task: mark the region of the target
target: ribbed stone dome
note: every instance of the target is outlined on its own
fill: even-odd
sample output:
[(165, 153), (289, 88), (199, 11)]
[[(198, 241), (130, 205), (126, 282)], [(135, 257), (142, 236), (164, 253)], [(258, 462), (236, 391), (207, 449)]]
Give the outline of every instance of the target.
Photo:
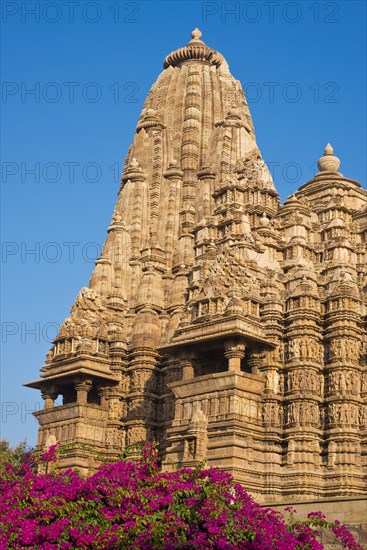
[(195, 29), (192, 33), (192, 39), (187, 46), (178, 49), (169, 54), (165, 59), (163, 66), (165, 69), (171, 66), (173, 67), (178, 66), (187, 61), (200, 61), (208, 63), (210, 65), (219, 66), (223, 61), (223, 56), (218, 52), (209, 47), (201, 40), (202, 34), (199, 29)]

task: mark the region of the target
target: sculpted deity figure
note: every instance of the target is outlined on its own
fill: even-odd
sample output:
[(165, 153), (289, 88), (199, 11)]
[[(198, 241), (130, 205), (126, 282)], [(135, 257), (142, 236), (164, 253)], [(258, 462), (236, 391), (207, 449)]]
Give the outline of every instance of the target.
[(299, 423), (300, 419), (300, 414), (299, 403), (291, 403), (289, 411), (290, 416), (289, 421), (292, 423)]
[(287, 465), (291, 465), (294, 463), (296, 446), (294, 441), (292, 440), (291, 439), (288, 443), (287, 454)]
[(292, 389), (297, 390), (301, 389), (300, 388), (300, 382), (299, 377), (297, 372), (294, 371), (291, 373)]
[(348, 349), (347, 348), (347, 342), (343, 339), (341, 339), (340, 342), (340, 356), (343, 361), (345, 361), (347, 358)]
[(267, 372), (266, 379), (266, 388), (274, 393), (278, 393), (279, 391), (279, 375), (277, 371), (275, 370), (270, 370)]
[(331, 467), (335, 466), (336, 455), (336, 451), (337, 447), (335, 442), (331, 441), (328, 445), (328, 466)]
[(335, 424), (336, 422), (336, 404), (333, 403), (329, 405), (328, 412), (328, 420), (330, 424)]
[(288, 354), (289, 358), (296, 357), (294, 358), (298, 358), (300, 354), (300, 347), (299, 340), (297, 339), (292, 339), (288, 344)]
[(340, 405), (340, 420), (342, 424), (350, 424), (350, 418), (349, 411), (347, 407), (347, 405), (343, 404), (344, 405)]
[(109, 417), (112, 419), (116, 419), (120, 418), (121, 414), (121, 404), (119, 399), (117, 398), (113, 398), (109, 400)]
[(307, 357), (307, 346), (306, 341), (305, 339), (301, 339), (300, 344), (300, 356), (303, 358)]
[(352, 360), (357, 360), (359, 359), (360, 351), (360, 343), (355, 341), (356, 340), (351, 340), (348, 344), (348, 349), (349, 355)]
[(331, 349), (333, 357), (340, 359), (341, 357), (341, 353), (342, 349), (341, 340), (340, 338), (337, 339), (332, 341), (331, 345)]
[(284, 392), (284, 374), (280, 374), (279, 377), (279, 393), (282, 395)]
[(356, 392), (355, 381), (355, 377), (353, 372), (349, 372), (345, 374), (346, 386), (346, 390), (351, 394), (355, 394)]
[(367, 405), (365, 404), (361, 404), (359, 410), (359, 424), (363, 430), (367, 429)]
[(346, 387), (346, 376), (344, 372), (341, 372), (339, 375), (339, 385), (338, 389), (342, 392), (344, 393), (345, 392), (347, 388)]
[(270, 424), (272, 419), (271, 412), (271, 403), (268, 402), (264, 404), (263, 413), (263, 419), (264, 423), (269, 424)]
[(350, 405), (348, 412), (349, 412), (349, 423), (352, 425), (357, 425), (358, 423), (358, 417), (356, 409), (354, 405)]

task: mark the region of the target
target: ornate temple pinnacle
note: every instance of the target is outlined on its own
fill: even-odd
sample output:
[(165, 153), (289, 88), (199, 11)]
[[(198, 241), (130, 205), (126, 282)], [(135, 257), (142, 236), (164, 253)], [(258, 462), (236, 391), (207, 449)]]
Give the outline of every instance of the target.
[(202, 32), (197, 28), (196, 28), (191, 32), (192, 40), (201, 40), (202, 36)]
[(334, 150), (330, 143), (328, 143), (325, 148), (324, 151), (324, 155), (332, 155), (334, 154)]
[(324, 150), (324, 155), (319, 159), (318, 163), (318, 167), (320, 172), (333, 172), (337, 173), (341, 163), (339, 158), (334, 155), (334, 150), (332, 146), (328, 143)]
[(223, 56), (218, 52), (209, 47), (201, 40), (202, 34), (198, 28), (195, 28), (191, 34), (192, 38), (187, 46), (174, 51), (166, 57), (163, 66), (166, 69), (171, 66), (173, 67), (180, 66), (187, 61), (198, 61), (203, 62), (219, 67), (223, 61)]

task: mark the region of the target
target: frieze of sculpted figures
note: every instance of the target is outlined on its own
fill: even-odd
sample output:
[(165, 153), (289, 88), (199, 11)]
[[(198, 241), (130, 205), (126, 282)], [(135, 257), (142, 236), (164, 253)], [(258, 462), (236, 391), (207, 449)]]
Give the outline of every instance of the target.
[(112, 446), (117, 447), (117, 448), (122, 450), (125, 446), (126, 442), (125, 439), (126, 437), (125, 430), (115, 427), (109, 427), (111, 428), (107, 428), (106, 437), (106, 442), (107, 446)]
[(145, 427), (139, 426), (128, 427), (128, 444), (131, 445), (137, 443), (142, 443), (146, 441), (147, 431)]
[(298, 338), (292, 339), (288, 342), (287, 351), (287, 358), (290, 360), (294, 358), (307, 359), (312, 359), (313, 362), (320, 362), (322, 358), (322, 353), (320, 344), (314, 339), (305, 337)]
[(353, 395), (358, 395), (360, 387), (360, 377), (358, 373), (354, 371), (348, 370), (344, 370), (340, 371), (336, 371), (329, 373), (328, 380), (328, 389), (330, 393), (347, 393)]
[(263, 406), (263, 422), (266, 424), (281, 425), (283, 420), (282, 413), (282, 408), (279, 404), (274, 402), (266, 402)]
[(243, 400), (243, 415), (246, 417), (254, 419), (261, 419), (262, 412), (261, 409), (261, 405), (257, 402), (253, 400)]
[(287, 408), (287, 424), (306, 424), (319, 425), (319, 410), (318, 406), (314, 403), (303, 401), (299, 402), (290, 403)]
[(150, 370), (146, 370), (136, 369), (131, 374), (131, 391), (147, 391), (156, 388), (156, 381), (155, 374)]
[(301, 367), (291, 371), (287, 375), (288, 391), (299, 391), (302, 393), (315, 393), (319, 395), (321, 394), (322, 387), (322, 374), (321, 376), (314, 370)]
[(330, 424), (343, 425), (354, 425), (358, 426), (360, 418), (357, 404), (349, 403), (331, 403), (328, 407), (328, 419)]
[(354, 339), (348, 338), (336, 338), (331, 341), (329, 351), (330, 355), (330, 359), (334, 359), (342, 361), (356, 361), (359, 359), (360, 351), (360, 343)]

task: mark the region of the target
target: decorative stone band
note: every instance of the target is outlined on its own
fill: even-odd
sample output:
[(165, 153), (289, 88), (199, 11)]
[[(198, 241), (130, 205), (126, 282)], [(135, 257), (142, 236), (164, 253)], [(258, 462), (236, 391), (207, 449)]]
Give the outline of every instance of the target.
[(192, 39), (187, 46), (174, 51), (165, 58), (163, 66), (165, 69), (171, 66), (175, 67), (181, 65), (183, 62), (192, 60), (205, 62), (211, 65), (220, 66), (224, 59), (222, 55), (202, 42), (201, 37), (201, 32), (196, 28), (192, 33)]

